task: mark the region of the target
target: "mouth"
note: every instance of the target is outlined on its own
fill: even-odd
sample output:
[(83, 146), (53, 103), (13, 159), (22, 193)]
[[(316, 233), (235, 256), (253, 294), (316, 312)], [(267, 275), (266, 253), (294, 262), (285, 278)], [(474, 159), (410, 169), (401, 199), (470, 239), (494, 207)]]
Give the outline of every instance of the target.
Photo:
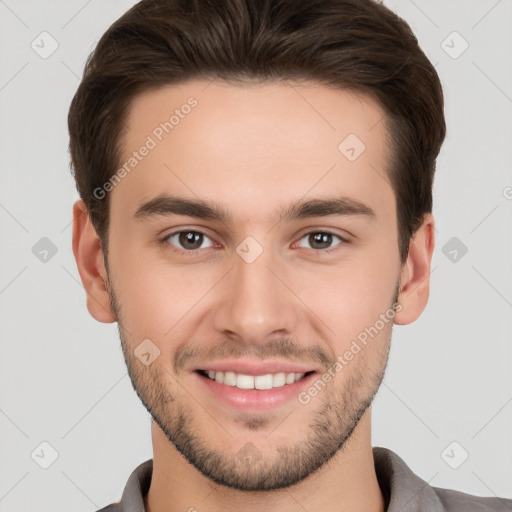
[(260, 375), (250, 375), (228, 371), (224, 372), (211, 370), (197, 370), (197, 372), (204, 377), (222, 384), (240, 389), (249, 390), (253, 389), (260, 390), (274, 389), (279, 387), (291, 385), (300, 380), (315, 372), (316, 371), (300, 372), (282, 372)]
[(209, 394), (209, 399), (213, 398), (236, 409), (254, 412), (267, 410), (278, 406), (297, 398), (300, 392), (312, 383), (318, 371), (279, 373), (260, 375), (249, 375), (200, 369), (193, 372), (197, 377), (202, 390)]

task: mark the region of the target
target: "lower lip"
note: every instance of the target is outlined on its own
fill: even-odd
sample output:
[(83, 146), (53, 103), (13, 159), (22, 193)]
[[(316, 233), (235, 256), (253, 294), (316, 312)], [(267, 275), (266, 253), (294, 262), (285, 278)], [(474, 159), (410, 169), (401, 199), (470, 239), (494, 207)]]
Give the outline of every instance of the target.
[(292, 384), (287, 384), (280, 387), (264, 390), (252, 389), (246, 390), (223, 384), (204, 376), (198, 372), (194, 372), (204, 386), (215, 396), (219, 399), (235, 408), (242, 410), (260, 411), (270, 409), (278, 406), (292, 399), (297, 397), (300, 392), (312, 382), (317, 372), (310, 373)]

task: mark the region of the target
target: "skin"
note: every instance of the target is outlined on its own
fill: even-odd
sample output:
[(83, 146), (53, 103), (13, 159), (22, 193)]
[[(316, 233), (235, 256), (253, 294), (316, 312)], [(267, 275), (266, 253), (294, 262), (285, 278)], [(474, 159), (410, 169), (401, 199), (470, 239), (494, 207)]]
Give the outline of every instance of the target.
[[(393, 324), (409, 324), (418, 318), (428, 302), (430, 265), (434, 246), (434, 219), (429, 213), (411, 241), (407, 262), (400, 265), (395, 197), (385, 173), (390, 153), (383, 109), (367, 95), (311, 83), (231, 84), (220, 82), (192, 81), (137, 95), (130, 109), (123, 141), (122, 163), (138, 148), (161, 122), (193, 96), (199, 103), (111, 192), (108, 266), (104, 261), (101, 245), (81, 199), (74, 204), (73, 248), (91, 315), (100, 322), (118, 322), (125, 359), (134, 388), (153, 418), (152, 427), (154, 470), (145, 506), (152, 512), (187, 510), (222, 511), (306, 510), (383, 512), (385, 504), (374, 469), (371, 440), (371, 404), (385, 373)], [(203, 363), (224, 359), (274, 359), (308, 364), (320, 374), (348, 350), (354, 338), (392, 307), (397, 298), (400, 306), (394, 316), (307, 405), (293, 399), (267, 412), (238, 412), (214, 398), (191, 369)], [(132, 218), (139, 205), (162, 193), (214, 201), (233, 215), (229, 223), (180, 215), (162, 215), (140, 221)], [(375, 211), (375, 218), (360, 215), (328, 216), (276, 222), (280, 207), (294, 201), (335, 197), (357, 199)], [(352, 163), (338, 149), (339, 143), (352, 132), (367, 146), (364, 152)], [(240, 257), (235, 248), (249, 235), (261, 245), (263, 253), (251, 264)], [(136, 358), (133, 351), (146, 338), (159, 348), (161, 354), (147, 367)], [(176, 237), (160, 240), (181, 229), (205, 233), (195, 246)], [(346, 243), (334, 236), (323, 247), (307, 234), (327, 231), (345, 238)], [(236, 455), (250, 447), (257, 460), (243, 465)]]

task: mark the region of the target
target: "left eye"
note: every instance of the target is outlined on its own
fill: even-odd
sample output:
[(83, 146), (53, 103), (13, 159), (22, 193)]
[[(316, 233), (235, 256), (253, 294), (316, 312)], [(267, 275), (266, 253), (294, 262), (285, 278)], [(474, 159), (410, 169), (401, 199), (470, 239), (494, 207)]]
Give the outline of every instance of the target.
[(181, 247), (178, 247), (190, 251), (191, 251), (207, 247), (211, 247), (213, 244), (207, 246), (203, 246), (204, 239), (212, 240), (208, 236), (203, 233), (196, 231), (179, 231), (168, 236), (163, 240), (169, 242), (174, 245), (172, 239), (177, 240)]
[[(303, 236), (300, 240), (306, 240), (313, 246), (310, 248), (322, 250), (330, 249), (333, 239), (333, 237), (337, 238), (342, 242), (346, 242), (343, 238), (333, 233), (327, 232), (310, 232)], [(299, 246), (304, 247), (304, 245), (299, 244)]]

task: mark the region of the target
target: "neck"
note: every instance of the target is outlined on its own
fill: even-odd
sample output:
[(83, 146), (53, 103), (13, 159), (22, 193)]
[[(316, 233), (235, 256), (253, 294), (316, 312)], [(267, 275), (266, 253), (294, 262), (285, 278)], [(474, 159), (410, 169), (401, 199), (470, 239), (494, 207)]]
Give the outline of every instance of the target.
[(370, 407), (363, 416), (351, 436), (341, 450), (326, 464), (300, 482), (287, 488), (263, 492), (238, 491), (215, 483), (203, 475), (184, 458), (169, 441), (158, 425), (152, 421), (153, 461), (153, 472), (150, 488), (145, 500), (147, 512), (163, 512), (194, 511), (223, 512), (227, 510), (243, 510), (247, 512), (259, 512), (267, 510), (278, 510), (282, 512), (290, 512), (300, 510), (321, 510), (325, 512), (385, 512), (385, 505), (375, 471), (371, 439)]

